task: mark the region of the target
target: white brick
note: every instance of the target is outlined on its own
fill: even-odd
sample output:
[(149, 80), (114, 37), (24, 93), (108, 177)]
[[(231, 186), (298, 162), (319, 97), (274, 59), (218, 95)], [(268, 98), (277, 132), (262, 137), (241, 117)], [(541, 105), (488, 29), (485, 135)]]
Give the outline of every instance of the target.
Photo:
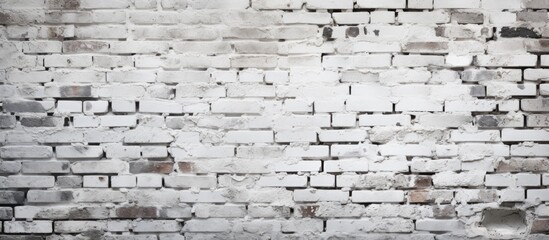
[(101, 175), (103, 176), (83, 176), (83, 187), (94, 188), (108, 188), (109, 186), (109, 176)]
[(186, 222), (184, 226), (182, 231), (185, 232), (207, 232), (205, 233), (212, 232), (226, 232), (230, 230), (230, 224), (228, 220), (224, 219), (219, 219), (211, 218), (213, 219), (200, 220), (194, 219)]
[(229, 131), (225, 136), (225, 141), (229, 143), (266, 143), (273, 142), (273, 132), (271, 131)]
[(161, 175), (157, 175), (147, 174), (145, 175), (138, 175), (137, 178), (137, 187), (144, 188), (158, 188), (162, 187), (162, 179), (163, 179)]
[(30, 222), (20, 221), (8, 221), (4, 222), (4, 231), (7, 233), (17, 233), (21, 234), (26, 233), (52, 233), (53, 231), (53, 226), (52, 221), (34, 221)]
[(393, 104), (389, 101), (390, 100), (359, 97), (352, 97), (347, 99), (346, 104), (346, 108), (348, 111), (367, 112), (391, 112), (393, 108)]
[(493, 142), (500, 141), (500, 132), (497, 130), (490, 130), (475, 132), (464, 132), (457, 130), (453, 130), (455, 131), (451, 131), (451, 137), (452, 141), (457, 142)]
[(204, 189), (211, 188), (215, 188), (217, 183), (217, 179), (213, 176), (205, 176), (185, 175), (179, 175), (175, 176), (168, 176), (164, 177), (164, 183), (166, 187), (179, 188), (192, 188), (192, 187)]
[(324, 164), (325, 171), (329, 173), (346, 172), (368, 172), (369, 170), (369, 165), (368, 161), (362, 160), (339, 160), (337, 161), (325, 161)]
[(537, 144), (533, 145), (512, 145), (510, 150), (511, 156), (517, 156), (536, 157), (540, 157), (549, 156), (549, 145), (547, 144)]
[(241, 114), (248, 113), (259, 113), (261, 109), (260, 102), (251, 100), (218, 100), (212, 103), (211, 108), (212, 113), (243, 113)]
[(457, 8), (479, 8), (480, 6), (480, 0), (465, 0), (461, 1), (447, 0), (434, 0), (434, 8), (452, 8), (450, 9)]
[(401, 233), (405, 233), (413, 231), (414, 225), (412, 221), (404, 219), (396, 218), (390, 218), (378, 219), (366, 218), (364, 219), (331, 219), (327, 221), (326, 231), (330, 233), (354, 233), (373, 232), (377, 231)]
[(442, 56), (436, 56), (414, 55), (396, 55), (393, 59), (393, 66), (402, 67), (413, 67), (436, 66), (443, 66), (445, 63), (445, 58)]
[(459, 160), (447, 159), (435, 160), (427, 159), (413, 158), (411, 165), (411, 172), (434, 172), (455, 171), (459, 171), (461, 168), (461, 163)]
[(331, 23), (332, 19), (331, 20), (331, 15), (328, 13), (284, 13), (283, 16), (283, 22), (286, 24), (315, 24), (322, 25)]
[(549, 201), (549, 189), (528, 189), (526, 194), (527, 196), (527, 200), (531, 201), (535, 201), (539, 199), (541, 201), (546, 202), (544, 201)]
[(429, 9), (433, 8), (433, 1), (429, 0), (408, 0), (408, 2), (407, 7), (413, 9)]
[(391, 11), (375, 11), (370, 14), (371, 23), (373, 24), (375, 23), (380, 24), (384, 23), (386, 24), (395, 23), (395, 12)]
[(303, 4), (303, 0), (287, 0), (272, 2), (274, 1), (264, 0), (254, 0), (250, 3), (252, 3), (252, 7), (255, 9), (299, 9), (301, 8)]
[(448, 13), (447, 13), (443, 11), (435, 11), (431, 12), (400, 12), (398, 15), (398, 20), (400, 23), (421, 24), (433, 24), (448, 23), (450, 19)]
[(332, 126), (335, 127), (355, 127), (356, 125), (357, 120), (356, 113), (336, 113), (332, 114)]
[(87, 114), (104, 113), (108, 112), (109, 101), (84, 101), (84, 113)]
[(49, 55), (45, 57), (44, 62), (44, 66), (49, 67), (88, 67), (92, 66), (92, 56), (80, 55), (68, 56), (70, 55)]
[(349, 193), (344, 191), (336, 190), (331, 190), (309, 189), (303, 190), (294, 190), (294, 201), (299, 202), (337, 202), (346, 203), (349, 197)]
[(503, 129), (502, 132), (502, 141), (549, 141), (549, 132), (544, 130), (529, 130), (507, 129)]
[(264, 176), (260, 178), (257, 182), (258, 185), (262, 187), (306, 187), (307, 183), (307, 177), (303, 176), (299, 176), (289, 175), (287, 176)]
[(464, 223), (463, 223), (458, 220), (452, 220), (432, 219), (421, 219), (416, 221), (416, 229), (419, 230), (437, 232), (448, 232), (459, 231), (464, 229)]
[(438, 187), (438, 186), (442, 187), (469, 186), (481, 186), (484, 184), (484, 180), (485, 174), (482, 172), (474, 171), (472, 172), (456, 173), (450, 172), (446, 172), (438, 173), (433, 176), (433, 182), (434, 186)]
[(137, 119), (135, 115), (128, 115), (124, 116), (120, 115), (121, 116), (116, 116), (112, 115), (114, 116), (101, 116), (99, 117), (100, 121), (100, 125), (106, 127), (132, 127), (136, 126), (137, 122)]
[(391, 114), (384, 115), (380, 114), (373, 114), (371, 115), (360, 115), (359, 118), (359, 126), (407, 126), (411, 124), (411, 115)]
[(98, 231), (103, 231), (107, 229), (107, 224), (106, 222), (96, 221), (76, 221), (70, 220), (72, 221), (56, 221), (54, 224), (54, 228), (56, 233), (79, 233), (85, 231), (97, 230)]
[(434, 148), (432, 146), (428, 146), (421, 144), (388, 144), (384, 145), (380, 145), (379, 148), (380, 153), (385, 156), (386, 155), (419, 156), (432, 156)]
[(533, 55), (480, 55), (476, 57), (476, 62), (478, 66), (489, 67), (532, 67), (536, 65), (537, 61), (537, 56)]
[(275, 134), (275, 142), (316, 142), (317, 140), (317, 135), (316, 131), (312, 130), (304, 129), (297, 129), (295, 130), (287, 130), (277, 131)]
[(319, 140), (322, 142), (361, 142), (365, 141), (367, 135), (366, 131), (360, 130), (325, 130), (320, 132), (319, 133)]
[(329, 146), (320, 146), (314, 145), (312, 146), (302, 146), (304, 147), (297, 146), (295, 147), (289, 146), (284, 149), (284, 155), (290, 157), (310, 158), (311, 159), (328, 157), (329, 155)]
[(320, 175), (316, 175), (310, 176), (310, 183), (311, 187), (335, 187), (335, 177), (334, 175), (322, 174), (318, 174)]
[(406, 98), (401, 100), (397, 103), (395, 107), (396, 111), (402, 111), (406, 112), (411, 111), (425, 112), (429, 111), (434, 112), (440, 111), (439, 112), (443, 110), (443, 104), (435, 100), (430, 99), (426, 98)]
[(121, 175), (117, 176), (112, 176), (111, 179), (111, 187), (116, 188), (132, 188), (137, 186), (136, 183), (136, 176), (126, 175)]
[(521, 1), (519, 0), (482, 0), (482, 8), (487, 9), (521, 9)]
[(287, 162), (279, 162), (271, 164), (270, 168), (274, 171), (277, 172), (319, 172), (321, 167), (321, 162), (319, 161), (302, 161), (297, 163)]
[(58, 101), (57, 106), (58, 111), (62, 113), (75, 113), (82, 112), (82, 102), (80, 101)]
[(80, 128), (80, 127), (84, 128), (91, 127), (98, 127), (100, 123), (99, 118), (92, 116), (85, 116), (79, 115), (73, 117), (73, 126), (76, 128)]
[(352, 9), (353, 7), (353, 1), (351, 0), (307, 0), (306, 3), (306, 7), (310, 9)]
[(133, 232), (139, 232), (137, 233), (146, 232), (177, 232), (181, 230), (181, 228), (180, 223), (176, 221), (164, 220), (140, 220), (142, 221), (138, 221), (134, 222)]
[(116, 99), (117, 100), (112, 100), (112, 111), (116, 113), (127, 113), (134, 112), (136, 111), (136, 107), (135, 102), (130, 100), (126, 100)]
[(365, 24), (369, 23), (369, 13), (367, 12), (335, 12), (331, 14), (333, 18), (336, 24)]
[(492, 83), (487, 86), (487, 96), (507, 97), (508, 96), (535, 96), (537, 92), (536, 85), (534, 84), (521, 84), (501, 83)]
[(103, 156), (103, 148), (100, 146), (60, 146), (56, 147), (56, 154), (58, 158), (99, 158)]
[(525, 194), (526, 190), (520, 188), (514, 189), (510, 188), (512, 189), (507, 188), (509, 189), (503, 189), (499, 191), (500, 199), (501, 201), (506, 202), (521, 202), (525, 200)]
[(148, 100), (143, 100), (139, 102), (139, 112), (150, 113), (183, 113), (183, 108), (181, 104), (173, 102), (156, 101)]
[(466, 101), (461, 100), (459, 101), (446, 101), (444, 105), (445, 105), (445, 109), (443, 109), (447, 112), (473, 112), (471, 111), (480, 112), (484, 111), (486, 112), (490, 112), (496, 109), (496, 102), (488, 100), (484, 100)]
[(387, 8), (394, 9), (405, 8), (406, 6), (406, 1), (404, 0), (388, 0), (384, 1), (368, 0), (357, 0), (357, 4), (359, 8)]
[(375, 54), (377, 55), (363, 56), (327, 56), (323, 57), (322, 65), (327, 68), (374, 68), (389, 67), (391, 60), (391, 56), (383, 54)]
[(404, 202), (404, 191), (394, 190), (388, 190), (384, 191), (353, 191), (352, 194), (352, 201), (355, 202), (386, 202), (391, 203)]
[(6, 178), (5, 181), (2, 181), (2, 188), (50, 188), (54, 186), (54, 182), (55, 180), (53, 176), (42, 176), (20, 175), (11, 175)]

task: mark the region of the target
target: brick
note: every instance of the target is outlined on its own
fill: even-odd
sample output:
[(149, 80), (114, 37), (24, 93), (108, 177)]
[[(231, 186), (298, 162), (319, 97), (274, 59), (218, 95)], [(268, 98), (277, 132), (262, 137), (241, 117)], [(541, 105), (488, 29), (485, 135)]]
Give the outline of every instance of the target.
[(434, 0), (434, 8), (448, 8), (452, 9), (457, 8), (479, 8), (480, 6), (480, 0), (467, 0), (458, 2), (450, 0)]
[(107, 176), (83, 176), (83, 187), (92, 188), (108, 188), (109, 186), (109, 177)]
[(416, 223), (416, 229), (419, 230), (438, 232), (449, 232), (462, 230), (464, 228), (464, 224), (461, 222), (457, 220), (427, 219), (421, 219), (423, 220), (418, 220)]
[(344, 203), (348, 201), (349, 193), (337, 190), (321, 190), (313, 189), (315, 190), (308, 189), (306, 190), (294, 190), (294, 200), (297, 202), (340, 202)]
[(82, 102), (80, 101), (58, 101), (57, 106), (58, 111), (62, 113), (78, 113), (82, 112)]
[(433, 175), (433, 183), (435, 187), (463, 186), (482, 186), (484, 183), (484, 178), (485, 174), (481, 172), (454, 173), (450, 172), (444, 172)]
[(16, 100), (6, 99), (3, 103), (3, 111), (6, 112), (29, 112), (34, 113), (47, 112), (51, 111), (54, 107), (54, 102), (52, 101), (40, 101), (20, 100)]
[(509, 129), (506, 129), (502, 130), (502, 141), (547, 141), (548, 138), (549, 140), (549, 133), (546, 132), (548, 131), (538, 130), (521, 130)]
[(225, 136), (225, 141), (229, 143), (267, 143), (272, 142), (274, 141), (273, 132), (269, 131), (229, 131)]
[(266, 0), (255, 0), (251, 1), (252, 8), (261, 10), (264, 9), (299, 9), (301, 8), (303, 4), (303, 0), (287, 0), (274, 2)]
[(129, 188), (136, 187), (136, 177), (134, 176), (112, 176), (110, 180), (111, 180), (111, 184), (110, 182), (111, 187), (116, 188)]
[(406, 8), (406, 1), (404, 0), (390, 0), (386, 1), (366, 0), (361, 0), (357, 1), (357, 6), (360, 8), (386, 8), (395, 9)]
[(50, 174), (55, 173), (69, 173), (70, 171), (70, 163), (67, 161), (55, 161), (39, 162), (29, 161), (25, 161), (21, 163), (20, 167), (22, 172), (25, 173), (46, 173)]
[[(347, 233), (370, 232), (375, 232), (379, 231), (384, 232), (398, 232), (402, 233), (407, 232), (411, 232), (413, 229), (413, 223), (409, 221), (404, 219), (394, 218), (389, 218), (378, 221), (371, 219), (366, 218), (366, 219), (353, 220), (347, 219), (332, 219), (327, 221), (326, 232), (343, 232)], [(399, 227), (388, 229), (387, 225), (388, 226), (394, 224)]]
[(99, 117), (100, 121), (100, 125), (104, 127), (132, 127), (136, 125), (137, 124), (137, 120), (136, 116), (132, 115), (129, 115), (125, 116), (103, 116)]
[(527, 55), (501, 56), (502, 55), (480, 55), (476, 57), (476, 63), (478, 66), (493, 67), (528, 67), (535, 66), (537, 62), (537, 56)]
[(303, 176), (264, 176), (259, 179), (257, 183), (259, 186), (266, 187), (306, 187), (307, 183), (307, 178)]
[(177, 188), (189, 188), (193, 187), (200, 188), (215, 188), (216, 184), (216, 179), (211, 176), (194, 176), (190, 175), (186, 176), (180, 176), (174, 176), (164, 177), (164, 184), (166, 187)]
[(48, 203), (65, 202), (69, 202), (73, 199), (71, 191), (67, 191), (45, 190), (30, 190), (27, 194), (27, 199), (29, 202), (38, 203)]
[(8, 176), (6, 180), (3, 185), (4, 185), (4, 188), (46, 188), (53, 187), (54, 185), (55, 178), (52, 176), (47, 176), (15, 175), (11, 175), (13, 176)]
[(186, 225), (184, 226), (182, 231), (185, 232), (224, 232), (229, 230), (230, 228), (230, 222), (224, 219), (207, 219), (205, 220), (192, 220), (188, 221)]
[(44, 60), (44, 66), (49, 67), (88, 67), (92, 65), (92, 58), (91, 56), (79, 55), (70, 56), (62, 55), (48, 55)]
[(34, 158), (38, 159), (49, 158), (53, 157), (53, 152), (51, 147), (45, 146), (5, 146), (0, 148), (0, 156), (7, 159), (14, 158)]
[(340, 1), (334, 0), (323, 1), (321, 0), (307, 0), (306, 3), (306, 7), (310, 9), (352, 9), (353, 7), (353, 1), (347, 0)]
[[(421, 24), (434, 24), (449, 23), (450, 17), (446, 12), (436, 11), (431, 12), (402, 12), (398, 14), (398, 20), (400, 23)], [(430, 47), (432, 51), (441, 52), (445, 52), (448, 46), (444, 43), (440, 43), (432, 42), (430, 43), (420, 43), (410, 44), (406, 45), (405, 50), (412, 52), (417, 52), (426, 51)]]
[(103, 156), (103, 148), (99, 146), (58, 146), (60, 147), (56, 147), (56, 156), (59, 158), (70, 158), (74, 159), (83, 158), (99, 158)]
[(219, 100), (217, 101), (212, 103), (211, 108), (213, 113), (257, 113), (259, 112), (261, 108), (260, 104), (256, 101), (242, 100)]
[(96, 173), (101, 174), (114, 173), (118, 173), (128, 168), (125, 163), (121, 161), (85, 161), (83, 162), (76, 162), (72, 164), (71, 169), (73, 173)]
[(351, 196), (353, 202), (403, 202), (404, 200), (404, 192), (402, 191), (392, 191), (388, 190), (386, 191), (353, 191), (352, 196), (352, 198)]
[(324, 56), (322, 60), (322, 66), (329, 69), (334, 68), (354, 69), (355, 68), (381, 68), (390, 66), (391, 62), (391, 56), (383, 54), (375, 54), (377, 55), (363, 56)]
[(53, 226), (52, 221), (34, 221), (30, 222), (20, 221), (12, 221), (10, 222), (8, 221), (4, 223), (4, 231), (7, 233), (39, 233), (37, 234), (52, 233), (53, 231)]
[(332, 17), (335, 23), (342, 25), (343, 24), (364, 24), (369, 23), (369, 19), (370, 17), (369, 13), (365, 12), (342, 12), (338, 13), (334, 12), (333, 14), (332, 12)]

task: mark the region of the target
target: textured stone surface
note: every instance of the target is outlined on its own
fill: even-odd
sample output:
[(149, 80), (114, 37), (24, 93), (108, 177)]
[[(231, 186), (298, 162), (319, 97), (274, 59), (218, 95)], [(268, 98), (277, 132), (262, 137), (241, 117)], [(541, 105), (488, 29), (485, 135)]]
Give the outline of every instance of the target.
[(113, 240), (250, 239), (549, 239), (549, 49), (548, 0), (0, 0), (0, 239), (108, 239)]

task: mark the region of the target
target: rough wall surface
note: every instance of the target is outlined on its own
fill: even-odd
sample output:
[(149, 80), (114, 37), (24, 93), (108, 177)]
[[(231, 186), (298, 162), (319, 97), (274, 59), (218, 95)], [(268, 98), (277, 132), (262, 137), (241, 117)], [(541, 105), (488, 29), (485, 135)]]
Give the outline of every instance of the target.
[(460, 239), (468, 238), (549, 239), (549, 120), (549, 54), (548, 0), (0, 0), (0, 158), (0, 239), (110, 239), (114, 240), (221, 239)]

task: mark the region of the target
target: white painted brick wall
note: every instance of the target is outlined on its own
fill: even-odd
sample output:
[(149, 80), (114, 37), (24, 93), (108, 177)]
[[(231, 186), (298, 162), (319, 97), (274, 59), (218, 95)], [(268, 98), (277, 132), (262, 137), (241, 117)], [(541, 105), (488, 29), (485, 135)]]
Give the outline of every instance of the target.
[(549, 50), (548, 1), (542, 0), (11, 0), (0, 0), (0, 239), (136, 239), (153, 240), (182, 239), (461, 239), (476, 237), (488, 239), (545, 239), (549, 232), (549, 173)]

